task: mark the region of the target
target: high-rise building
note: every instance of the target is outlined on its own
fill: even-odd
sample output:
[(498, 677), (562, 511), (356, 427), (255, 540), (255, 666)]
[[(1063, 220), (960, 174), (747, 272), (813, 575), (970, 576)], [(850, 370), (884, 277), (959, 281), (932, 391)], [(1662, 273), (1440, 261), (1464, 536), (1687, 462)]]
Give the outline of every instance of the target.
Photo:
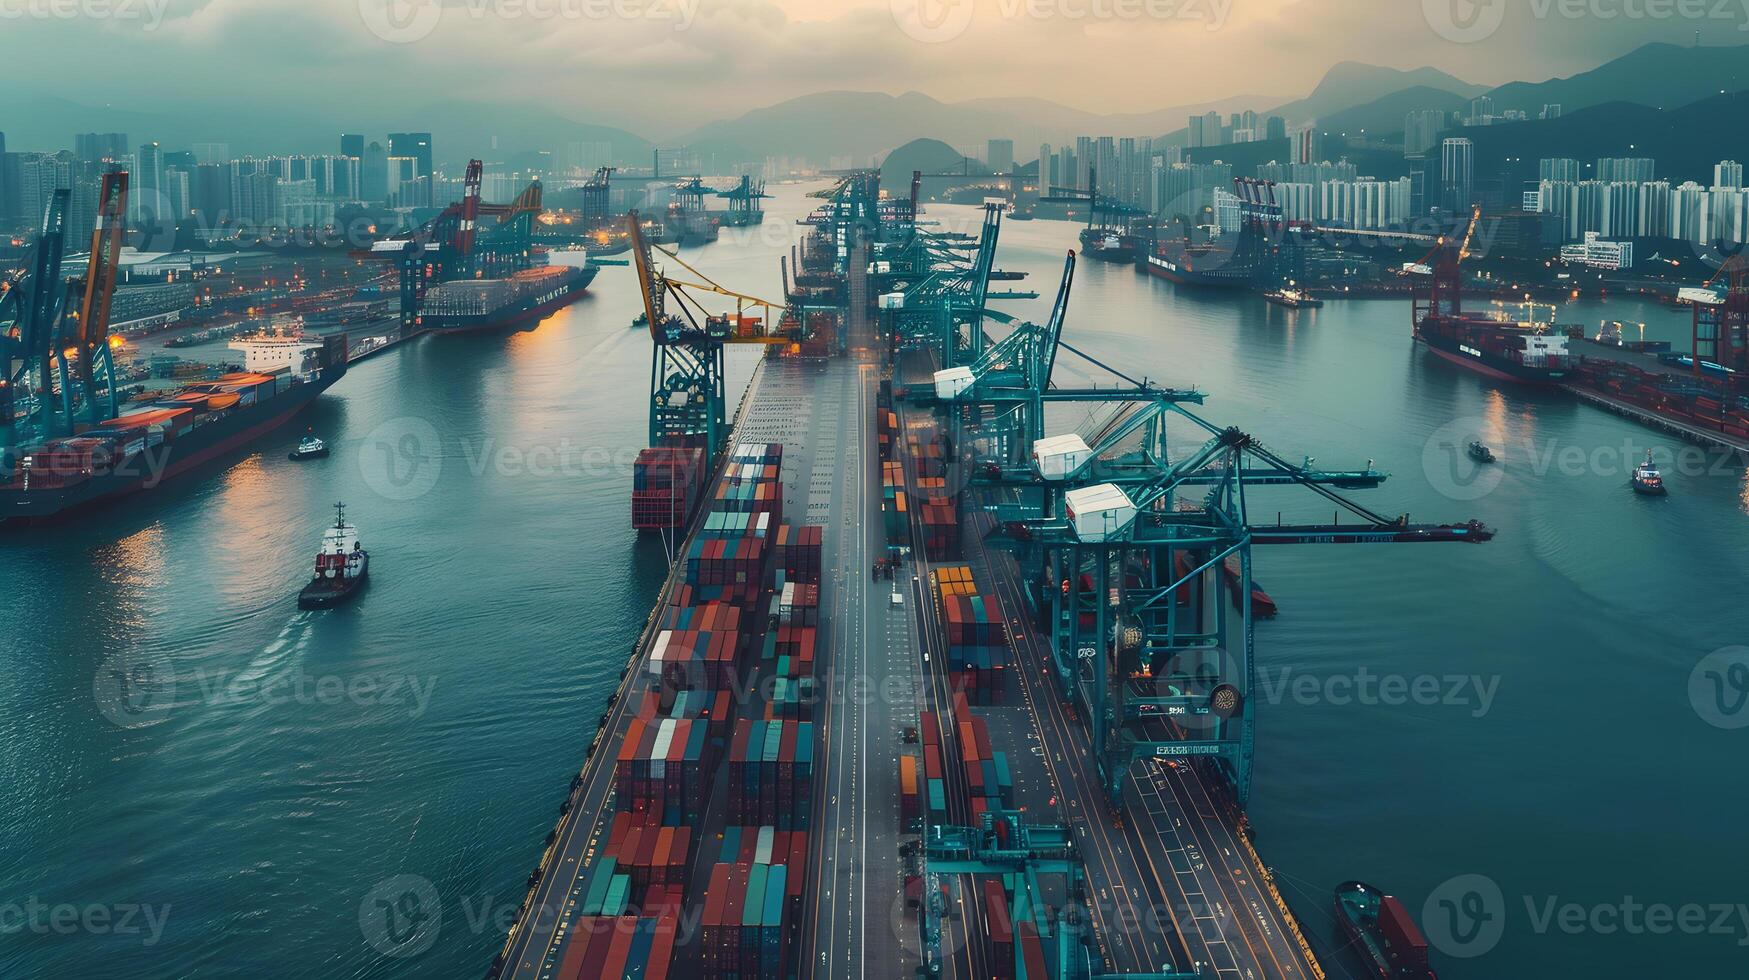
[(1424, 154), (1437, 144), (1445, 127), (1446, 117), (1444, 112), (1439, 110), (1421, 110), (1408, 113), (1405, 118), (1404, 128), (1405, 140), (1404, 156), (1415, 156)]
[(1208, 145), (1204, 125), (1204, 118), (1199, 115), (1193, 115), (1188, 118), (1187, 127), (1187, 146), (1194, 148), (1198, 148)]
[(219, 142), (197, 142), (191, 146), (198, 165), (214, 165), (227, 163), (231, 158), (229, 143)]
[(1650, 158), (1601, 158), (1597, 161), (1596, 170), (1593, 179), (1605, 182), (1622, 182), (1637, 183), (1655, 180), (1655, 161)]
[(1286, 121), (1282, 116), (1272, 115), (1265, 119), (1264, 128), (1265, 132), (1264, 138), (1271, 140), (1277, 140), (1287, 138)]
[(234, 174), (231, 179), (231, 207), (235, 222), (256, 229), (281, 225), (283, 220), (279, 175), (267, 169), (258, 169), (245, 173)]
[(8, 230), (7, 226), (21, 222), (23, 217), (19, 197), (19, 176), (18, 171), (20, 155), (6, 151), (5, 134), (0, 131), (0, 233)]
[(75, 156), (81, 160), (93, 161), (117, 159), (127, 154), (128, 141), (125, 133), (84, 133), (75, 135)]
[(1467, 212), (1474, 202), (1474, 147), (1468, 138), (1446, 138), (1441, 145), (1441, 205), (1449, 212), (1455, 214)]
[(1484, 125), (1495, 115), (1493, 100), (1487, 96), (1481, 96), (1471, 100), (1469, 119), (1470, 125)]
[(232, 184), (228, 165), (213, 163), (198, 164), (191, 178), (190, 210), (198, 226), (208, 235), (230, 221)]
[(389, 153), (380, 142), (372, 141), (365, 149), (361, 165), (360, 179), (363, 199), (371, 203), (382, 203), (387, 201), (390, 192), (389, 181)]
[(1544, 158), (1539, 161), (1538, 177), (1539, 181), (1551, 181), (1567, 183), (1577, 183), (1581, 178), (1579, 161), (1569, 158)]
[[(434, 177), (432, 141), (431, 133), (390, 133), (388, 155), (392, 157), (403, 157), (413, 159), (415, 168), (411, 178), (415, 181), (421, 178), (427, 178), (425, 186), (430, 187), (430, 178)], [(427, 205), (431, 203), (428, 199), (414, 203)]]
[(1552, 103), (1548, 104), (1544, 104), (1540, 113), (1540, 118), (1544, 120), (1550, 120), (1560, 118), (1562, 114), (1562, 104), (1558, 103)]
[[(1740, 189), (1744, 186), (1743, 181), (1744, 168), (1740, 162), (1726, 160), (1716, 164), (1714, 168), (1713, 187), (1718, 188)], [(0, 140), (0, 151), (3, 151), (3, 140)]]
[(340, 152), (342, 156), (358, 159), (363, 159), (365, 144), (365, 137), (360, 134), (340, 134)]
[(987, 142), (985, 160), (987, 166), (991, 172), (998, 174), (1010, 174), (1014, 168), (1014, 142), (1010, 139), (991, 138)]
[(175, 212), (170, 210), (163, 197), (164, 169), (162, 146), (155, 141), (141, 144), (135, 159), (135, 166), (130, 180), (129, 199), (129, 221), (138, 227), (158, 221), (161, 217)]
[(1210, 111), (1202, 115), (1205, 141), (1202, 145), (1207, 146), (1219, 145), (1225, 142), (1222, 122), (1218, 112)]

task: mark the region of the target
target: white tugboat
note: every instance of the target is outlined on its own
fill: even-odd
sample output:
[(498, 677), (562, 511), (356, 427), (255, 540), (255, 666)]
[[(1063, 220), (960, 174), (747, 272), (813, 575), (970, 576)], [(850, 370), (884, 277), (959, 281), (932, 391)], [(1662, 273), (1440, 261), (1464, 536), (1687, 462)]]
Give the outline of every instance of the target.
[(294, 461), (322, 458), (328, 457), (330, 451), (324, 441), (317, 437), (311, 432), (307, 432), (305, 436), (301, 439), (295, 450), (289, 454), (289, 458)]
[(369, 554), (361, 548), (356, 527), (344, 521), (344, 503), (336, 503), (337, 516), (335, 525), (326, 529), (316, 558), (314, 578), (299, 593), (298, 602), (301, 609), (317, 609), (333, 607), (349, 599), (367, 583)]

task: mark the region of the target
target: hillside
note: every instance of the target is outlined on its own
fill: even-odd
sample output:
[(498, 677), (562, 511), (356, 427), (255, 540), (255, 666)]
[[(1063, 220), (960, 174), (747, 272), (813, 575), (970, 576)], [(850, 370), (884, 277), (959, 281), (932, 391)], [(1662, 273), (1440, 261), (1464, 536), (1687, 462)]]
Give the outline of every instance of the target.
[(1332, 67), (1311, 94), (1304, 98), (1270, 109), (1267, 114), (1283, 116), (1290, 125), (1301, 124), (1375, 102), (1406, 90), (1420, 88), (1444, 92), (1466, 101), (1485, 91), (1485, 87), (1464, 82), (1446, 73), (1430, 68), (1423, 68), (1407, 71), (1353, 62), (1342, 62)]
[(1749, 90), (1749, 46), (1695, 47), (1653, 42), (1582, 74), (1540, 82), (1512, 82), (1489, 91), (1497, 111), (1510, 108), (1524, 109), (1534, 114), (1545, 103), (1561, 103), (1564, 113), (1612, 102), (1631, 102), (1656, 108), (1673, 109), (1726, 92)]
[(1657, 177), (1676, 183), (1686, 180), (1709, 183), (1712, 165), (1723, 159), (1743, 159), (1745, 148), (1742, 133), (1749, 128), (1749, 91), (1713, 97), (1669, 111), (1624, 102), (1610, 103), (1562, 115), (1560, 119), (1461, 129), (1461, 133), (1475, 144), (1477, 173), (1529, 170), (1528, 179), (1534, 179), (1535, 162), (1544, 157), (1570, 157), (1588, 163), (1601, 157), (1650, 155), (1657, 160)]
[(1355, 107), (1328, 115), (1320, 119), (1318, 128), (1321, 132), (1354, 136), (1364, 131), (1370, 139), (1402, 134), (1406, 115), (1412, 111), (1437, 110), (1448, 113), (1466, 108), (1470, 100), (1460, 95), (1423, 86), (1416, 86)]

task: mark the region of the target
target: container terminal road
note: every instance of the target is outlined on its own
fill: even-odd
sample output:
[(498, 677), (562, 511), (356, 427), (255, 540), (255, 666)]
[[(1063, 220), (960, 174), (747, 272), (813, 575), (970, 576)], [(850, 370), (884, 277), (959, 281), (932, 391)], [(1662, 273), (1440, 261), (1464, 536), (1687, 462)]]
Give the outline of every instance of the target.
[[(1415, 524), (1379, 514), (1347, 496), (1386, 482), (1374, 467), (1323, 471), (1279, 455), (1251, 434), (1206, 419), (1203, 393), (1137, 381), (1073, 346), (1071, 251), (1044, 323), (1021, 322), (990, 304), (1034, 295), (996, 266), (1003, 206), (987, 202), (979, 229), (941, 230), (918, 210), (918, 192), (883, 192), (876, 173), (851, 172), (823, 191), (784, 267), (781, 300), (748, 296), (629, 229), (651, 345), (650, 440), (633, 476), (632, 523), (672, 544), (673, 563), (603, 716), (577, 739), (582, 760), (492, 978), (665, 977), (1319, 978), (1360, 974), (1327, 936), (1302, 927), (1250, 840), (1246, 815), (1254, 753), (1254, 619), (1275, 607), (1250, 578), (1253, 545), (1480, 542), (1492, 536), (1480, 523)], [(761, 352), (750, 383), (732, 410), (723, 385), (724, 350), (739, 345)], [(1058, 357), (1079, 357), (1104, 379), (1081, 389), (1051, 380)], [(1267, 501), (1268, 521), (1250, 519), (1247, 500)]]

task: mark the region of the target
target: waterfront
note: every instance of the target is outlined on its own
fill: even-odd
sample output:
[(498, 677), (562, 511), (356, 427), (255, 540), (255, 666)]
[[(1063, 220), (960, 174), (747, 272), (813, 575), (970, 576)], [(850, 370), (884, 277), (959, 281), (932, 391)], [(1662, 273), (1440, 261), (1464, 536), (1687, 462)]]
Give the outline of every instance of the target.
[[(492, 957), (537, 851), (662, 572), (661, 542), (637, 540), (626, 526), (630, 455), (643, 445), (648, 335), (627, 329), (637, 294), (628, 271), (607, 269), (588, 298), (530, 333), (427, 339), (362, 365), (304, 420), (338, 445), (333, 460), (301, 467), (283, 460), (303, 422), (216, 475), (50, 532), (29, 531), (7, 542), (14, 586), (0, 629), (19, 643), (0, 686), (8, 794), (0, 824), (15, 829), (0, 875), (0, 902), (143, 904), (169, 910), (156, 946), (127, 935), (22, 936), (0, 950), (4, 975), (477, 976)], [(1745, 861), (1709, 843), (1732, 840), (1749, 791), (1730, 779), (1742, 736), (1704, 725), (1687, 698), (1687, 676), (1703, 654), (1741, 639), (1749, 619), (1726, 595), (1746, 574), (1742, 469), (1673, 478), (1669, 500), (1637, 499), (1596, 448), (1672, 446), (1669, 441), (1558, 394), (1505, 391), (1426, 357), (1409, 344), (1406, 303), (1339, 303), (1291, 313), (1249, 297), (1188, 295), (1122, 267), (1081, 264), (1065, 339), (1132, 372), (1209, 391), (1205, 417), (1246, 427), (1285, 455), (1343, 467), (1374, 458), (1394, 479), (1360, 500), (1425, 521), (1479, 517), (1502, 532), (1488, 547), (1264, 549), (1256, 563), (1284, 615), (1257, 630), (1264, 678), (1477, 675), (1490, 700), (1428, 705), (1338, 704), (1328, 684), (1260, 707), (1253, 824), (1294, 905), (1320, 935), (1330, 886), (1360, 876), (1419, 901), (1451, 876), (1477, 872), (1500, 883), (1508, 924), (1497, 950), (1470, 963), (1441, 958), (1447, 977), (1659, 974), (1667, 960), (1715, 973), (1740, 960), (1735, 938), (1534, 935), (1521, 896), (1579, 902), (1737, 903)], [(297, 614), (290, 601), (333, 500), (345, 499), (378, 566), (369, 594), (338, 614)], [(778, 293), (776, 264), (809, 200), (781, 187), (766, 228), (687, 255), (722, 282)], [(371, 888), (404, 873), (430, 880), (444, 920), (432, 947), (413, 958), (387, 959), (370, 942), (382, 921)], [(1029, 287), (1049, 294), (1075, 226), (1044, 221), (1006, 226), (1001, 266), (1032, 271)], [(1496, 487), (1447, 477), (1452, 422), (1479, 418), (1504, 461)], [(157, 678), (159, 699), (121, 701), (104, 654), (117, 649), (130, 678)], [(1653, 308), (1610, 315), (1669, 325), (1676, 313)], [(731, 403), (749, 372), (744, 353), (731, 355)], [(1569, 445), (1588, 457), (1576, 470), (1554, 462)], [(969, 223), (970, 209), (938, 208), (941, 221)], [(1003, 306), (1042, 317), (1048, 298)], [(1060, 379), (1084, 375), (1075, 357), (1062, 356)]]

